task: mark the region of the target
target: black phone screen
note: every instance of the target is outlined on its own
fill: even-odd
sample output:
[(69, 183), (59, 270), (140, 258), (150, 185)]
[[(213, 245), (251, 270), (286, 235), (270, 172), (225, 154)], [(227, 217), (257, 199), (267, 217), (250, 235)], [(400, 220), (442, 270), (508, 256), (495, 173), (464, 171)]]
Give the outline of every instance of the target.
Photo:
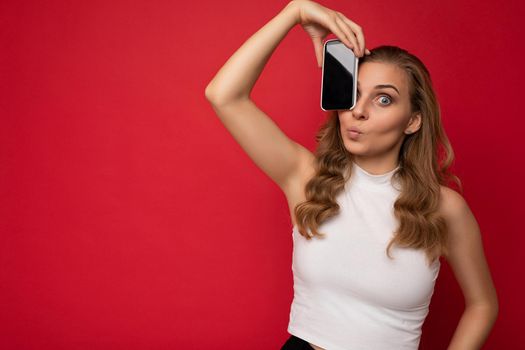
[(338, 39), (325, 41), (324, 50), (324, 57), (322, 71), (321, 108), (324, 110), (329, 110), (350, 109), (354, 107), (355, 101), (356, 87), (357, 59), (352, 50), (347, 47)]

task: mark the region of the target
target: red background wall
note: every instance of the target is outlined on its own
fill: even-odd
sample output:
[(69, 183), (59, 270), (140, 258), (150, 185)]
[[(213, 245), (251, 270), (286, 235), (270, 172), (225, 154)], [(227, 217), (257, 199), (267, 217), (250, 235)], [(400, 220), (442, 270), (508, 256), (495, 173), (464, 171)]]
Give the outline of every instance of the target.
[[(182, 2), (170, 1), (3, 1), (0, 5), (0, 191), (0, 346), (4, 349), (278, 349), (285, 340), (292, 289), (291, 258), (291, 224), (285, 197), (242, 151), (216, 117), (204, 96), (205, 86), (233, 52), (287, 3), (278, 1), (198, 1)], [(500, 316), (487, 342), (486, 349), (509, 349), (525, 342), (524, 334), (517, 329), (523, 314), (519, 281), (524, 240), (518, 216), (524, 210), (523, 127), (523, 5), (517, 1), (368, 1), (325, 1), (321, 4), (340, 11), (363, 27), (369, 49), (384, 43), (401, 46), (418, 55), (430, 69), (442, 108), (444, 123), (457, 157), (454, 169), (464, 182), (466, 197), (481, 227), (487, 257), (500, 298)], [(319, 105), (321, 75), (309, 37), (297, 25), (274, 52), (251, 96), (291, 138), (314, 150), (314, 134), (325, 116)], [(445, 349), (463, 310), (463, 297), (448, 265), (444, 261), (423, 333), (421, 349)]]

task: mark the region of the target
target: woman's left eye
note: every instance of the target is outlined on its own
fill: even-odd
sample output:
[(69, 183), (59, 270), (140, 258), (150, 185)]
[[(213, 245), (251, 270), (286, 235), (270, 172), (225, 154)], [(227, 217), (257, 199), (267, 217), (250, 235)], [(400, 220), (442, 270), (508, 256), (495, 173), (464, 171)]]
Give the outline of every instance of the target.
[(381, 95), (380, 97), (380, 101), (385, 101), (385, 98), (387, 102), (388, 100), (388, 103), (383, 103), (381, 102), (382, 105), (387, 105), (391, 104), (392, 100), (390, 96), (386, 95)]

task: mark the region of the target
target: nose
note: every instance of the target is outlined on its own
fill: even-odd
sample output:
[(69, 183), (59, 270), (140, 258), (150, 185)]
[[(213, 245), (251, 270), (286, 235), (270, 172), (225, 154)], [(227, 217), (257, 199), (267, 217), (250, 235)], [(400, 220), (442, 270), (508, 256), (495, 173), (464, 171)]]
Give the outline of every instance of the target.
[(368, 119), (368, 113), (365, 108), (365, 100), (363, 99), (357, 99), (356, 103), (353, 109), (351, 109), (352, 114), (354, 118), (359, 119)]

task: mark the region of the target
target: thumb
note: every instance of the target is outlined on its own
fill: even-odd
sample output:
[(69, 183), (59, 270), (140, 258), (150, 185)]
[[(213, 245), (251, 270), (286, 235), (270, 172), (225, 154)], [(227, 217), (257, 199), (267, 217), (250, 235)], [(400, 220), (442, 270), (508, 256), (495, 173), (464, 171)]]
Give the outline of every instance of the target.
[(315, 51), (317, 61), (319, 69), (320, 68), (322, 68), (323, 54), (323, 46), (322, 39), (319, 37), (313, 37), (312, 39)]

